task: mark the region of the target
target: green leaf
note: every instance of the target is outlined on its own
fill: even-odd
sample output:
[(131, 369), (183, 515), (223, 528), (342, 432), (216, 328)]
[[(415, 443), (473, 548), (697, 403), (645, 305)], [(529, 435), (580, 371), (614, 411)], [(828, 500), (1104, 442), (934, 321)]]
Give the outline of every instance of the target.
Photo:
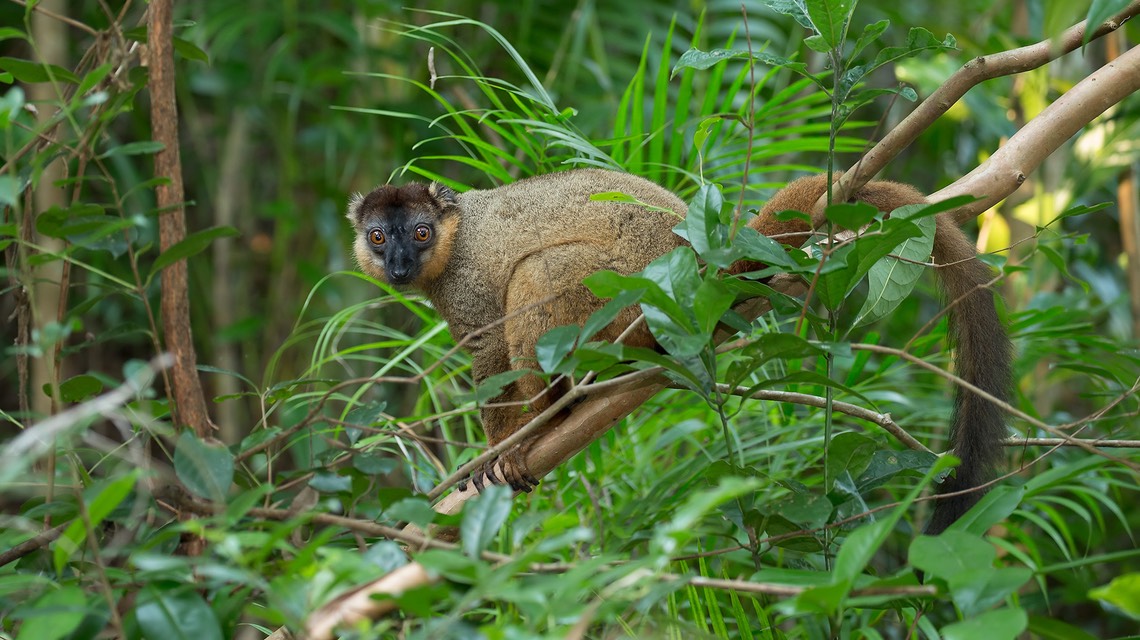
[[(75, 518), (54, 543), (53, 562), (57, 573), (62, 573), (64, 566), (73, 553), (82, 548), (87, 536), (88, 528), (98, 531), (100, 525), (111, 513), (131, 492), (139, 475), (139, 470), (134, 469), (114, 480), (88, 490), (84, 497), (87, 513), (86, 523), (83, 518)], [(87, 495), (94, 495), (89, 500)]]
[[(15, 178), (9, 175), (0, 175), (0, 207), (7, 206), (15, 209), (18, 208), (21, 190), (19, 181)], [(10, 234), (15, 236), (15, 233)]]
[(363, 473), (370, 475), (383, 475), (392, 472), (399, 466), (397, 460), (378, 453), (368, 453), (353, 455), (353, 467)]
[(134, 612), (144, 638), (148, 640), (223, 640), (224, 636), (214, 612), (198, 593), (187, 586), (176, 586), (160, 583), (146, 586)]
[(180, 57), (190, 60), (198, 61), (209, 64), (209, 58), (207, 53), (194, 44), (182, 38), (176, 36), (172, 38), (175, 51)]
[(1021, 609), (1001, 609), (984, 613), (965, 621), (956, 623), (946, 626), (941, 629), (943, 640), (977, 640), (982, 637), (988, 640), (1015, 640), (1021, 632), (1026, 629), (1028, 618), (1026, 612)]
[(347, 492), (351, 490), (352, 484), (352, 478), (348, 476), (344, 476), (331, 471), (317, 471), (307, 484), (315, 490), (322, 493), (330, 493)]
[(771, 511), (795, 523), (799, 528), (808, 529), (815, 529), (826, 524), (834, 508), (830, 500), (825, 496), (807, 493), (796, 493), (789, 497), (778, 501), (771, 506)]
[(808, 37), (804, 39), (804, 44), (814, 51), (826, 54), (831, 50), (831, 46), (825, 38), (817, 34)]
[(879, 213), (877, 208), (864, 202), (856, 202), (854, 203), (837, 203), (826, 207), (825, 214), (827, 219), (845, 229), (858, 230), (871, 222)]
[(909, 550), (910, 563), (933, 577), (950, 581), (977, 571), (985, 571), (991, 569), (996, 555), (993, 545), (983, 540), (979, 536), (952, 530), (948, 530), (937, 536), (919, 536), (912, 541)]
[(634, 304), (639, 300), (642, 294), (642, 290), (628, 290), (620, 292), (600, 309), (592, 314), (583, 325), (579, 339), (579, 344), (583, 344), (591, 339), (599, 331), (610, 325), (625, 308)]
[(164, 268), (176, 262), (190, 257), (202, 251), (213, 241), (219, 238), (236, 236), (240, 233), (235, 228), (228, 226), (222, 226), (204, 230), (189, 235), (181, 241), (171, 246), (157, 257), (148, 274), (148, 280)]
[(833, 482), (844, 471), (848, 471), (852, 477), (858, 476), (868, 465), (879, 446), (874, 440), (860, 433), (854, 432), (844, 432), (835, 436), (828, 446), (828, 456), (826, 470), (828, 478)]
[(513, 492), (509, 487), (500, 485), (488, 485), (480, 494), (465, 505), (460, 528), (463, 552), (474, 559), (491, 543), (510, 514), (513, 500)]
[(548, 373), (553, 372), (573, 349), (582, 329), (575, 325), (565, 325), (556, 327), (548, 331), (538, 339), (535, 349), (538, 363), (542, 370)]
[(409, 497), (397, 501), (384, 511), (384, 516), (389, 519), (411, 523), (425, 530), (438, 514), (434, 510), (429, 502), (420, 497)]
[(910, 294), (925, 270), (924, 263), (929, 260), (933, 246), (936, 225), (935, 218), (930, 216), (914, 217), (923, 214), (927, 205), (918, 204), (902, 207), (891, 213), (892, 218), (899, 217), (912, 220), (921, 232), (920, 236), (906, 239), (890, 253), (903, 259), (889, 258), (875, 262), (868, 272), (869, 291), (867, 299), (855, 319), (854, 326), (860, 326), (888, 316)]
[(523, 376), (533, 374), (529, 369), (517, 369), (490, 376), (477, 384), (473, 394), (459, 394), (457, 400), (462, 403), (473, 402), (478, 405), (484, 404), (501, 395), (505, 388)]
[(16, 640), (57, 640), (68, 635), (79, 626), (86, 614), (86, 598), (83, 590), (75, 586), (63, 586), (57, 589), (51, 589), (35, 600), (27, 609), (28, 613), (20, 626)]
[(865, 25), (863, 32), (859, 37), (849, 57), (853, 60), (857, 58), (864, 48), (879, 38), (889, 26), (889, 20), (884, 19), (872, 24)]
[(79, 79), (71, 72), (56, 65), (41, 64), (22, 59), (7, 57), (0, 57), (0, 68), (10, 73), (18, 81), (26, 83), (42, 83), (49, 82), (53, 76), (56, 80), (70, 83), (78, 83)]
[(736, 296), (722, 281), (711, 276), (701, 282), (693, 298), (693, 309), (700, 331), (710, 337), (723, 316), (734, 304)]
[(828, 46), (825, 50), (837, 47), (841, 45), (846, 30), (845, 26), (854, 7), (854, 0), (805, 0), (806, 11), (813, 25)]
[(873, 556), (885, 541), (894, 524), (892, 520), (885, 519), (861, 526), (849, 534), (836, 555), (835, 566), (833, 573), (837, 584), (853, 585), (855, 580), (862, 572)]
[(737, 252), (738, 257), (758, 261), (771, 266), (793, 269), (800, 266), (783, 247), (780, 243), (762, 234), (750, 227), (741, 227), (738, 231), (734, 240), (733, 247)]
[(814, 27), (808, 15), (805, 11), (804, 2), (801, 0), (762, 0), (763, 4), (778, 13), (790, 16), (802, 27), (806, 29), (813, 29)]
[(18, 29), (9, 27), (0, 28), (0, 40), (13, 39), (26, 39), (26, 34)]
[(1094, 636), (1071, 624), (1043, 616), (1034, 615), (1029, 617), (1028, 629), (1031, 634), (1044, 640), (1099, 640)]
[(99, 155), (98, 158), (103, 159), (118, 156), (143, 155), (155, 154), (165, 148), (164, 143), (157, 141), (137, 141), (113, 147)]
[(938, 455), (929, 452), (909, 450), (879, 450), (874, 452), (869, 463), (866, 468), (856, 479), (858, 490), (863, 493), (880, 486), (901, 472), (906, 471), (915, 471), (924, 474), (936, 462)]
[(74, 403), (83, 401), (103, 391), (103, 384), (99, 379), (87, 374), (81, 374), (65, 381), (60, 384), (60, 396), (66, 402)]
[(197, 496), (216, 502), (224, 502), (233, 481), (234, 469), (234, 455), (220, 442), (206, 442), (196, 437), (190, 430), (185, 429), (179, 437), (174, 456), (174, 465), (176, 474), (185, 487)]
[(1114, 578), (1109, 584), (1089, 590), (1089, 597), (1104, 602), (1128, 616), (1134, 619), (1140, 620), (1140, 573), (1129, 573)]
[[(723, 227), (719, 223), (720, 212), (724, 205), (723, 196), (718, 186), (711, 184), (702, 184), (689, 202), (684, 224), (687, 238), (695, 251), (703, 258), (714, 248), (719, 248), (725, 244), (725, 240), (718, 231), (722, 231)], [(728, 263), (714, 265), (722, 268), (727, 267)]]
[(1087, 27), (1084, 34), (1082, 45), (1088, 44), (1091, 40), (1098, 27), (1110, 18), (1124, 10), (1129, 5), (1129, 0), (1093, 0), (1089, 8), (1086, 18)]
[(895, 62), (901, 59), (914, 56), (922, 52), (931, 51), (937, 51), (956, 50), (957, 46), (956, 39), (948, 33), (942, 41), (938, 41), (930, 31), (920, 27), (913, 27), (908, 32), (906, 44), (900, 47), (888, 47), (881, 50), (867, 70), (868, 73), (886, 64)]
[(732, 60), (751, 59), (762, 64), (778, 67), (785, 67), (800, 72), (806, 73), (807, 68), (804, 63), (793, 62), (789, 59), (760, 50), (756, 51), (717, 49), (706, 52), (693, 48), (683, 53), (672, 71), (671, 77), (675, 77), (681, 70), (688, 68), (703, 70), (708, 69), (722, 62)]
[[(463, 584), (477, 584), (483, 572), (483, 564), (478, 560), (452, 550), (437, 550), (433, 549), (419, 553), (414, 556), (415, 560), (425, 568), (450, 580)], [(436, 599), (427, 607), (428, 615), (435, 609), (430, 605), (437, 605), (440, 599)]]
[(995, 487), (986, 493), (977, 504), (951, 525), (948, 529), (965, 531), (979, 536), (983, 535), (993, 526), (1007, 519), (1018, 507), (1026, 495), (1026, 486), (1015, 486), (1003, 484)]

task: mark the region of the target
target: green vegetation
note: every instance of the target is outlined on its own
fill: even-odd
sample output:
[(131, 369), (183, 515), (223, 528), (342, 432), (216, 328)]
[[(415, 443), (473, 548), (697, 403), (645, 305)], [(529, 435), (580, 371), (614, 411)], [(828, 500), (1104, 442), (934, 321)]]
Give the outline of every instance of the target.
[[(1042, 162), (1017, 194), (967, 226), (992, 263), (1017, 355), (1012, 434), (1025, 438), (1079, 437), (1085, 446), (1009, 445), (1007, 474), (969, 515), (940, 537), (921, 536), (930, 489), (955, 463), (943, 451), (954, 383), (941, 307), (925, 269), (937, 205), (877, 218), (856, 207), (829, 207), (827, 232), (872, 223), (853, 242), (789, 253), (738, 226), (788, 180), (808, 172), (847, 169), (967, 60), (1050, 38), (1088, 16), (1094, 25), (1125, 9), (1125, 2), (971, 1), (953, 8), (835, 1), (712, 3), (697, 13), (689, 3), (442, 2), (431, 12), (380, 2), (289, 3), (204, 1), (176, 6), (173, 39), (160, 40), (145, 13), (166, 0), (116, 7), (96, 2), (3, 4), (0, 12), (0, 238), (4, 356), (0, 363), (0, 638), (263, 638), (282, 626), (316, 636), (346, 590), (386, 577), (413, 576), (405, 587), (365, 600), (386, 612), (341, 628), (351, 638), (1115, 638), (1134, 633), (1140, 613), (1140, 565), (1134, 539), (1140, 463), (1136, 449), (1086, 444), (1097, 439), (1134, 439), (1140, 377), (1140, 225), (1134, 218), (1138, 100), (1128, 96)], [(572, 166), (599, 166), (646, 175), (691, 203), (680, 230), (693, 243), (632, 276), (601, 272), (587, 281), (596, 294), (642, 305), (663, 352), (590, 342), (591, 331), (567, 326), (549, 333), (537, 356), (544, 375), (607, 380), (660, 367), (670, 385), (522, 496), (493, 486), (452, 515), (438, 513), (426, 494), (482, 451), (477, 406), (497, 394), (492, 383), (473, 388), (468, 360), (429, 305), (354, 270), (343, 209), (349, 194), (388, 180), (437, 179), (459, 189), (489, 187)], [(932, 192), (964, 177), (1111, 56), (1125, 60), (1136, 34), (1126, 27), (1050, 64), (983, 82), (923, 132), (882, 174)], [(161, 140), (150, 123), (162, 47), (174, 48), (181, 141)], [(212, 427), (191, 419), (167, 350), (188, 362), (174, 334), (189, 328)], [(741, 255), (754, 255), (812, 285), (805, 295), (717, 273)], [(179, 150), (186, 208), (161, 204), (172, 177), (154, 169), (154, 155)], [(187, 265), (189, 312), (171, 314), (164, 268)], [(917, 449), (838, 403), (885, 415), (921, 443)], [(161, 250), (159, 224), (184, 215), (190, 232)], [(753, 320), (732, 307), (743, 297), (765, 297), (773, 309)], [(423, 541), (430, 527), (458, 527), (458, 542)], [(717, 325), (734, 331), (727, 350)]]

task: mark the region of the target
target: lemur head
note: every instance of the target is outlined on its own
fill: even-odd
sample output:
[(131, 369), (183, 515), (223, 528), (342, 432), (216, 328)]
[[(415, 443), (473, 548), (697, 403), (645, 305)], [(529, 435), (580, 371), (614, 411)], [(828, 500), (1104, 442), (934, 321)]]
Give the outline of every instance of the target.
[(393, 285), (410, 285), (423, 289), (442, 273), (450, 257), (452, 245), (457, 231), (459, 214), (458, 199), (454, 190), (435, 182), (428, 185), (414, 183), (399, 187), (384, 185), (365, 195), (352, 194), (346, 215), (358, 233), (353, 248), (362, 272)]

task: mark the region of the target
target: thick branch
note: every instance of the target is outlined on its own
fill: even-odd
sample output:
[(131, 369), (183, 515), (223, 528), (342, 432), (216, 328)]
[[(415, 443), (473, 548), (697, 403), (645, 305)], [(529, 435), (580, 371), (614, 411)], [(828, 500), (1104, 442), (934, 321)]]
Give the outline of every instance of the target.
[[(985, 81), (1035, 69), (1081, 46), (1085, 33), (1086, 22), (1082, 21), (1052, 39), (988, 56), (980, 56), (968, 62), (936, 90), (856, 163), (837, 183), (833, 191), (833, 201), (843, 202), (869, 181), (934, 122), (962, 98), (968, 90)], [(1140, 12), (1140, 0), (1136, 0), (1128, 5), (1124, 10), (1097, 28), (1091, 39), (1096, 39), (1116, 30), (1125, 22)], [(818, 228), (824, 223), (823, 210), (826, 205), (826, 195), (819, 200), (813, 213), (813, 225)], [(952, 195), (987, 193), (998, 193), (997, 191), (956, 189)], [(932, 196), (932, 200), (943, 200), (952, 196), (944, 191)], [(1009, 191), (993, 202), (999, 201), (1017, 188), (1018, 185), (1004, 185)], [(1082, 126), (1105, 109), (1101, 109), (1083, 121)], [(1065, 137), (1062, 142), (1078, 130), (1079, 126)], [(948, 188), (956, 188), (957, 183)]]
[[(155, 174), (168, 178), (170, 182), (156, 187), (157, 209), (164, 212), (159, 217), (160, 248), (165, 251), (186, 237), (183, 183), (179, 149), (172, 25), (172, 0), (154, 0), (149, 7), (148, 65), (150, 72), (151, 117), (154, 139), (164, 146), (155, 156)], [(180, 260), (162, 270), (161, 308), (163, 328), (168, 349), (175, 356), (170, 391), (174, 400), (173, 414), (176, 426), (189, 425), (199, 437), (209, 436), (212, 429), (196, 367), (196, 357), (190, 325), (187, 262)]]
[(1008, 196), (1051, 154), (1096, 117), (1140, 88), (1140, 47), (1134, 47), (1081, 81), (1028, 123), (981, 165), (956, 182), (929, 197), (934, 202), (961, 195), (979, 195), (981, 199), (956, 210), (954, 214), (959, 223), (971, 219)]

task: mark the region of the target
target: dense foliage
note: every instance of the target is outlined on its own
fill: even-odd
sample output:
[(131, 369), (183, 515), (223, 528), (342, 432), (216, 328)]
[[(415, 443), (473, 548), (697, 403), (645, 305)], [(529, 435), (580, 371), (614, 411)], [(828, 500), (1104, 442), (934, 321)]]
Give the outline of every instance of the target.
[[(886, 220), (848, 207), (829, 210), (833, 223), (870, 229), (837, 249), (787, 253), (735, 228), (781, 185), (805, 172), (846, 168), (966, 60), (1053, 36), (1091, 10), (1062, 2), (968, 2), (958, 8), (859, 6), (840, 1), (713, 3), (696, 14), (688, 3), (443, 2), (439, 11), (402, 10), (381, 2), (180, 2), (175, 42), (189, 236), (159, 252), (154, 187), (169, 180), (153, 170), (147, 67), (138, 64), (149, 42), (144, 5), (0, 6), (0, 189), (4, 335), (0, 477), (0, 638), (257, 638), (284, 624), (294, 629), (344, 591), (416, 562), (434, 578), (393, 596), (397, 612), (354, 625), (351, 637), (1082, 638), (1126, 636), (1140, 617), (1140, 570), (1133, 535), (1140, 463), (1136, 450), (1021, 443), (1007, 448), (1008, 474), (958, 526), (936, 538), (920, 535), (931, 504), (922, 498), (953, 464), (837, 407), (843, 402), (886, 415), (932, 451), (942, 451), (953, 388), (942, 305), (924, 273), (936, 208), (904, 210)], [(424, 495), (479, 451), (478, 405), (496, 394), (494, 382), (473, 388), (468, 360), (429, 305), (353, 269), (343, 208), (348, 194), (387, 180), (437, 179), (458, 189), (482, 188), (583, 164), (649, 176), (691, 203), (679, 230), (693, 243), (632, 276), (597, 273), (588, 285), (619, 305), (642, 304), (662, 353), (591, 342), (590, 331), (566, 326), (548, 334), (536, 356), (544, 375), (605, 380), (659, 366), (672, 384), (522, 497), (496, 486), (466, 504), (461, 515), (439, 515)], [(1125, 210), (1135, 197), (1137, 101), (1129, 97), (1063, 147), (1008, 201), (981, 216), (976, 232), (996, 277), (1017, 354), (1013, 433), (1021, 438), (1133, 439), (1140, 375), (1133, 269), (1139, 256)], [(918, 139), (886, 175), (934, 191), (968, 172), (1103, 60), (1103, 39), (1044, 67), (981, 84)], [(191, 325), (216, 431), (205, 437), (172, 420), (158, 302), (162, 268), (185, 258), (191, 270)], [(742, 254), (814, 283), (799, 299), (716, 272)], [(460, 542), (427, 544), (399, 526), (457, 525)], [(739, 298), (765, 296), (775, 309), (752, 321), (732, 309)], [(1124, 5), (1095, 2), (1089, 19), (1097, 25)], [(802, 394), (788, 402), (744, 398), (768, 390)], [(717, 323), (735, 332), (732, 350), (721, 349)]]

